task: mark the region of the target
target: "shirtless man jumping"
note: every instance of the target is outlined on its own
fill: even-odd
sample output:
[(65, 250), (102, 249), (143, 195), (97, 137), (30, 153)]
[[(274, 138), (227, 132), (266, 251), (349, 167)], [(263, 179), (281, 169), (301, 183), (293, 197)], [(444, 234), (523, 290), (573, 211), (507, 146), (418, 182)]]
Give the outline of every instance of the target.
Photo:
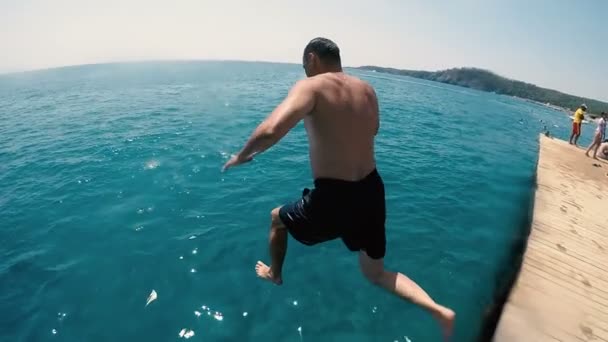
[(383, 181), (376, 168), (374, 144), (379, 127), (379, 107), (374, 89), (368, 83), (343, 73), (339, 49), (335, 43), (325, 38), (315, 38), (304, 48), (303, 67), (308, 78), (297, 82), (284, 100), (255, 130), (243, 148), (225, 164), (223, 170), (251, 161), (253, 157), (274, 145), (294, 127), (300, 120), (304, 120), (309, 142), (309, 154), (314, 181), (314, 190), (305, 189), (301, 198), (294, 202), (272, 210), (269, 244), (271, 262), (269, 266), (259, 260), (255, 268), (258, 276), (280, 286), (283, 281), (282, 267), (286, 253), (288, 232), (296, 240), (308, 246), (335, 239), (340, 237), (349, 250), (358, 252), (361, 271), (369, 281), (425, 309), (433, 315), (442, 326), (445, 340), (451, 336), (455, 315), (453, 311), (436, 303), (423, 289), (405, 275), (384, 269), (383, 260), (385, 253), (385, 195)]

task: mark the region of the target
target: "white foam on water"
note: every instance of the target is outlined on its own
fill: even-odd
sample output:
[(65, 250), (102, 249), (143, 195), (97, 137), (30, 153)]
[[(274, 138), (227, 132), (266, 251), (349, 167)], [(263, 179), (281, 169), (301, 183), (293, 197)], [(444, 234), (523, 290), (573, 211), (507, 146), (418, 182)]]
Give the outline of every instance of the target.
[(135, 227), (135, 231), (139, 231), (143, 229), (144, 228), (141, 224), (140, 226)]
[[(219, 321), (223, 321), (224, 318), (222, 313), (218, 311), (211, 311), (213, 310), (209, 307), (205, 305), (202, 305), (201, 308), (202, 310), (207, 312), (207, 315), (212, 317), (216, 320)], [(244, 316), (246, 316), (246, 313), (244, 313)]]
[(202, 316), (201, 315), (201, 312), (197, 311), (194, 311), (194, 314), (198, 317)]
[(242, 313), (243, 317), (247, 317), (248, 313), (247, 312), (243, 312), (243, 315)]
[(192, 249), (192, 254), (195, 255), (197, 254), (197, 249), (196, 247), (193, 251)]
[(141, 209), (141, 208), (137, 210), (137, 214), (143, 214), (144, 213), (144, 209)]
[(375, 305), (372, 309), (372, 313), (376, 313), (377, 312), (377, 308)]
[(182, 256), (180, 256), (179, 259), (182, 260), (185, 258)]
[(189, 271), (192, 273), (196, 273), (196, 269), (193, 268)]
[(58, 312), (57, 315), (59, 321), (61, 321), (65, 318), (67, 314), (66, 313)]
[(186, 331), (186, 329), (181, 329), (179, 333), (178, 334), (179, 337), (181, 338), (185, 335)]
[(295, 306), (298, 306), (298, 302), (297, 301), (293, 301), (293, 303), (291, 303)]
[(149, 170), (157, 168), (159, 165), (160, 167), (160, 162), (156, 160), (153, 159), (148, 161), (145, 164), (144, 169)]
[(405, 341), (406, 342), (412, 342), (407, 336), (403, 336)]
[[(197, 236), (193, 235), (189, 237), (189, 241), (190, 240), (196, 239), (196, 237)], [(198, 216), (197, 217), (198, 219)]]
[(51, 331), (53, 335), (56, 335), (57, 334), (57, 330), (56, 329), (52, 329)]

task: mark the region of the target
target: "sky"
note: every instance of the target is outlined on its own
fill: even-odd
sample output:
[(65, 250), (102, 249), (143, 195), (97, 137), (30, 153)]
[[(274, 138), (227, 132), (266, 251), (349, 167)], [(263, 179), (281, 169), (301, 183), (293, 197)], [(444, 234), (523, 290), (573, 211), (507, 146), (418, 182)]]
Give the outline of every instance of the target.
[(437, 70), (455, 67), (477, 67), (491, 70), (503, 76), (578, 95), (608, 101), (608, 1), (600, 0), (361, 0), (163, 0), (0, 0), (0, 73), (82, 64), (140, 60), (213, 59), (247, 60), (301, 63), (302, 49), (311, 38), (322, 36), (334, 40), (341, 49), (343, 64), (348, 66), (375, 65), (416, 70)]

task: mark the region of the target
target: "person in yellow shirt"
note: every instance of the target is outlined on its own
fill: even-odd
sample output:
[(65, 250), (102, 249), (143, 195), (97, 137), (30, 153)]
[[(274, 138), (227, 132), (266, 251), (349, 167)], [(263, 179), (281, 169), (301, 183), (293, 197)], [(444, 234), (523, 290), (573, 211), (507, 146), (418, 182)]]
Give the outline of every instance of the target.
[(583, 103), (575, 112), (574, 114), (572, 128), (572, 132), (569, 141), (570, 144), (573, 144), (578, 147), (577, 142), (581, 134), (582, 122), (584, 119), (584, 114), (587, 110), (587, 106)]

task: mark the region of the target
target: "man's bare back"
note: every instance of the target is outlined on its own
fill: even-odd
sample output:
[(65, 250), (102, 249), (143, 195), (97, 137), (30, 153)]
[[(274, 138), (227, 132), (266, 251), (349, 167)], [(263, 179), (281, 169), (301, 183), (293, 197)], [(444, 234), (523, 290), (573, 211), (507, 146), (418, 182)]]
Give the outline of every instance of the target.
[(311, 83), (309, 87), (303, 87), (303, 91), (312, 91), (315, 98), (315, 106), (311, 113), (304, 118), (305, 126), (308, 134), (311, 166), (314, 178), (334, 178), (355, 181), (361, 179), (370, 173), (375, 168), (374, 147), (374, 139), (378, 130), (379, 120), (377, 100), (373, 88), (365, 82), (341, 72), (321, 74), (303, 81)]

